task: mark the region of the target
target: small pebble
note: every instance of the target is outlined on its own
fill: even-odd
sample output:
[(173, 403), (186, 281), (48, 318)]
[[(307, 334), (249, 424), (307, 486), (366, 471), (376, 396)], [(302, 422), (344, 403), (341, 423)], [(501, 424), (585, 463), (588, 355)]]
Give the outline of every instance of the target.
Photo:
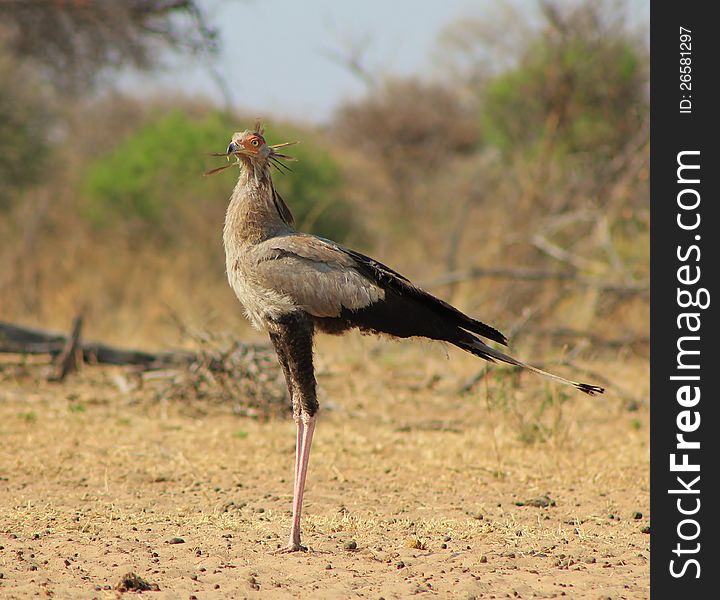
[(353, 550), (357, 549), (357, 544), (355, 540), (352, 540), (344, 544), (344, 549), (347, 550)]
[(185, 543), (185, 540), (183, 538), (177, 537), (173, 537), (166, 542), (169, 544), (180, 544)]

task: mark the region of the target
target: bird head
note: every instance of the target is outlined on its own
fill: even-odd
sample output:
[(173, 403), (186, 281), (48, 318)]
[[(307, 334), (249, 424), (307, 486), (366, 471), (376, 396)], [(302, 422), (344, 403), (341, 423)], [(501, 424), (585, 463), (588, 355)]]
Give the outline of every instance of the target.
[(266, 160), (273, 154), (273, 150), (267, 143), (264, 138), (258, 131), (246, 131), (234, 133), (228, 146), (226, 152), (227, 157), (235, 155), (236, 157), (245, 156), (256, 159)]
[(233, 164), (214, 169), (204, 174), (211, 175), (220, 172), (234, 164), (241, 166), (246, 165), (250, 167), (263, 169), (271, 164), (281, 171), (290, 169), (281, 161), (291, 161), (296, 159), (277, 151), (278, 149), (292, 145), (299, 142), (288, 142), (272, 145), (268, 145), (263, 135), (264, 131), (259, 121), (253, 131), (248, 130), (234, 133), (225, 153), (215, 153), (210, 156), (224, 156), (229, 161), (233, 156), (237, 159)]

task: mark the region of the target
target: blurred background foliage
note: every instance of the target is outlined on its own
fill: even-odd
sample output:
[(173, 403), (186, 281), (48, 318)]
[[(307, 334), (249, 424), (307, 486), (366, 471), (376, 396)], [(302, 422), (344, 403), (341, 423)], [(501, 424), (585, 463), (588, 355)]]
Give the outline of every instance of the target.
[(584, 9), (563, 16), (548, 9), (545, 13), (549, 26), (543, 35), (530, 40), (522, 50), (515, 66), (489, 80), (482, 92), (481, 120), (487, 141), (509, 154), (523, 148), (537, 150), (552, 142), (555, 151), (570, 154), (582, 152), (609, 157), (639, 128), (645, 113), (643, 109), (644, 82), (648, 75), (636, 42), (615, 33), (621, 25), (615, 20), (605, 22), (595, 11)]
[[(648, 50), (646, 39), (625, 29), (618, 6), (586, 0), (570, 4), (540, 3), (541, 23), (524, 23), (521, 15), (512, 14), (514, 35), (498, 35), (503, 14), (452, 24), (438, 39), (438, 62), (424, 77), (368, 77), (366, 96), (347, 102), (321, 127), (264, 116), (270, 143), (295, 140), (293, 174), (273, 176), (301, 228), (354, 245), (398, 269), (436, 293), (518, 337), (541, 345), (554, 336), (590, 352), (592, 336), (623, 341), (625, 351), (640, 351), (648, 330), (649, 193)], [(91, 336), (162, 345), (176, 343), (179, 334), (172, 314), (209, 328), (231, 327), (251, 336), (224, 280), (221, 233), (224, 210), (235, 180), (233, 169), (211, 178), (201, 174), (221, 161), (207, 154), (224, 150), (232, 132), (251, 127), (257, 114), (201, 98), (132, 98), (113, 91), (112, 75), (124, 67), (154, 69), (158, 50), (213, 54), (217, 36), (196, 3), (190, 0), (99, 0), (74, 13), (74, 3), (0, 1), (0, 298), (0, 318), (65, 328), (80, 305), (88, 310)], [(48, 44), (29, 43), (40, 35)]]
[(10, 207), (10, 201), (28, 185), (41, 178), (43, 153), (39, 151), (45, 143), (48, 134), (49, 116), (44, 106), (44, 100), (38, 83), (27, 70), (14, 64), (10, 57), (0, 52), (0, 132), (0, 211), (7, 211)]

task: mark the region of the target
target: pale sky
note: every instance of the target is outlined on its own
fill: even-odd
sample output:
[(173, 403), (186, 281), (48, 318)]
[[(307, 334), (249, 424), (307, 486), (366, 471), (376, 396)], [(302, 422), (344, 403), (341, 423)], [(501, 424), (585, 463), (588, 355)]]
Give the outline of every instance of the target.
[[(495, 0), (278, 0), (200, 0), (212, 23), (219, 28), (222, 48), (214, 66), (229, 87), (234, 107), (257, 113), (264, 117), (275, 116), (319, 123), (329, 120), (334, 109), (344, 100), (361, 96), (366, 88), (362, 80), (330, 58), (333, 53), (348, 53), (354, 47), (364, 48), (363, 65), (376, 76), (426, 74), (432, 67), (432, 54), (440, 31), (447, 25), (465, 17), (492, 17), (499, 3)], [(192, 58), (167, 59), (168, 69), (150, 74), (122, 76), (121, 88), (137, 93), (172, 93), (175, 89), (191, 95), (203, 95), (223, 104), (222, 95), (216, 83)], [(633, 21), (648, 22), (649, 16), (648, 0), (629, 0), (629, 12)], [(513, 0), (512, 4), (527, 14), (535, 14), (537, 3), (533, 0)]]

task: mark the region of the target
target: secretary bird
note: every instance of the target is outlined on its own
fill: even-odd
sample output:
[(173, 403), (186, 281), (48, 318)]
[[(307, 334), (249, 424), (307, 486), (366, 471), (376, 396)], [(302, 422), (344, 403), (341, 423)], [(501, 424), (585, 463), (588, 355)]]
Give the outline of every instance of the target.
[(301, 544), (300, 527), (303, 497), (318, 405), (313, 364), (313, 338), (316, 331), (339, 334), (351, 329), (403, 338), (420, 337), (447, 342), (488, 361), (499, 361), (527, 369), (591, 395), (605, 391), (600, 387), (568, 380), (522, 362), (486, 344), (478, 335), (506, 346), (506, 337), (494, 328), (466, 315), (456, 308), (413, 285), (407, 278), (377, 261), (329, 240), (296, 231), (290, 209), (274, 187), (269, 167), (286, 168), (283, 161), (293, 158), (277, 151), (291, 143), (268, 145), (264, 139), (262, 126), (258, 123), (254, 130), (234, 133), (226, 152), (215, 156), (235, 157), (235, 162), (207, 172), (212, 175), (236, 164), (241, 171), (227, 209), (223, 234), (228, 280), (254, 328), (267, 330), (287, 382), (297, 429), (292, 520), (289, 543), (278, 552), (306, 550)]

